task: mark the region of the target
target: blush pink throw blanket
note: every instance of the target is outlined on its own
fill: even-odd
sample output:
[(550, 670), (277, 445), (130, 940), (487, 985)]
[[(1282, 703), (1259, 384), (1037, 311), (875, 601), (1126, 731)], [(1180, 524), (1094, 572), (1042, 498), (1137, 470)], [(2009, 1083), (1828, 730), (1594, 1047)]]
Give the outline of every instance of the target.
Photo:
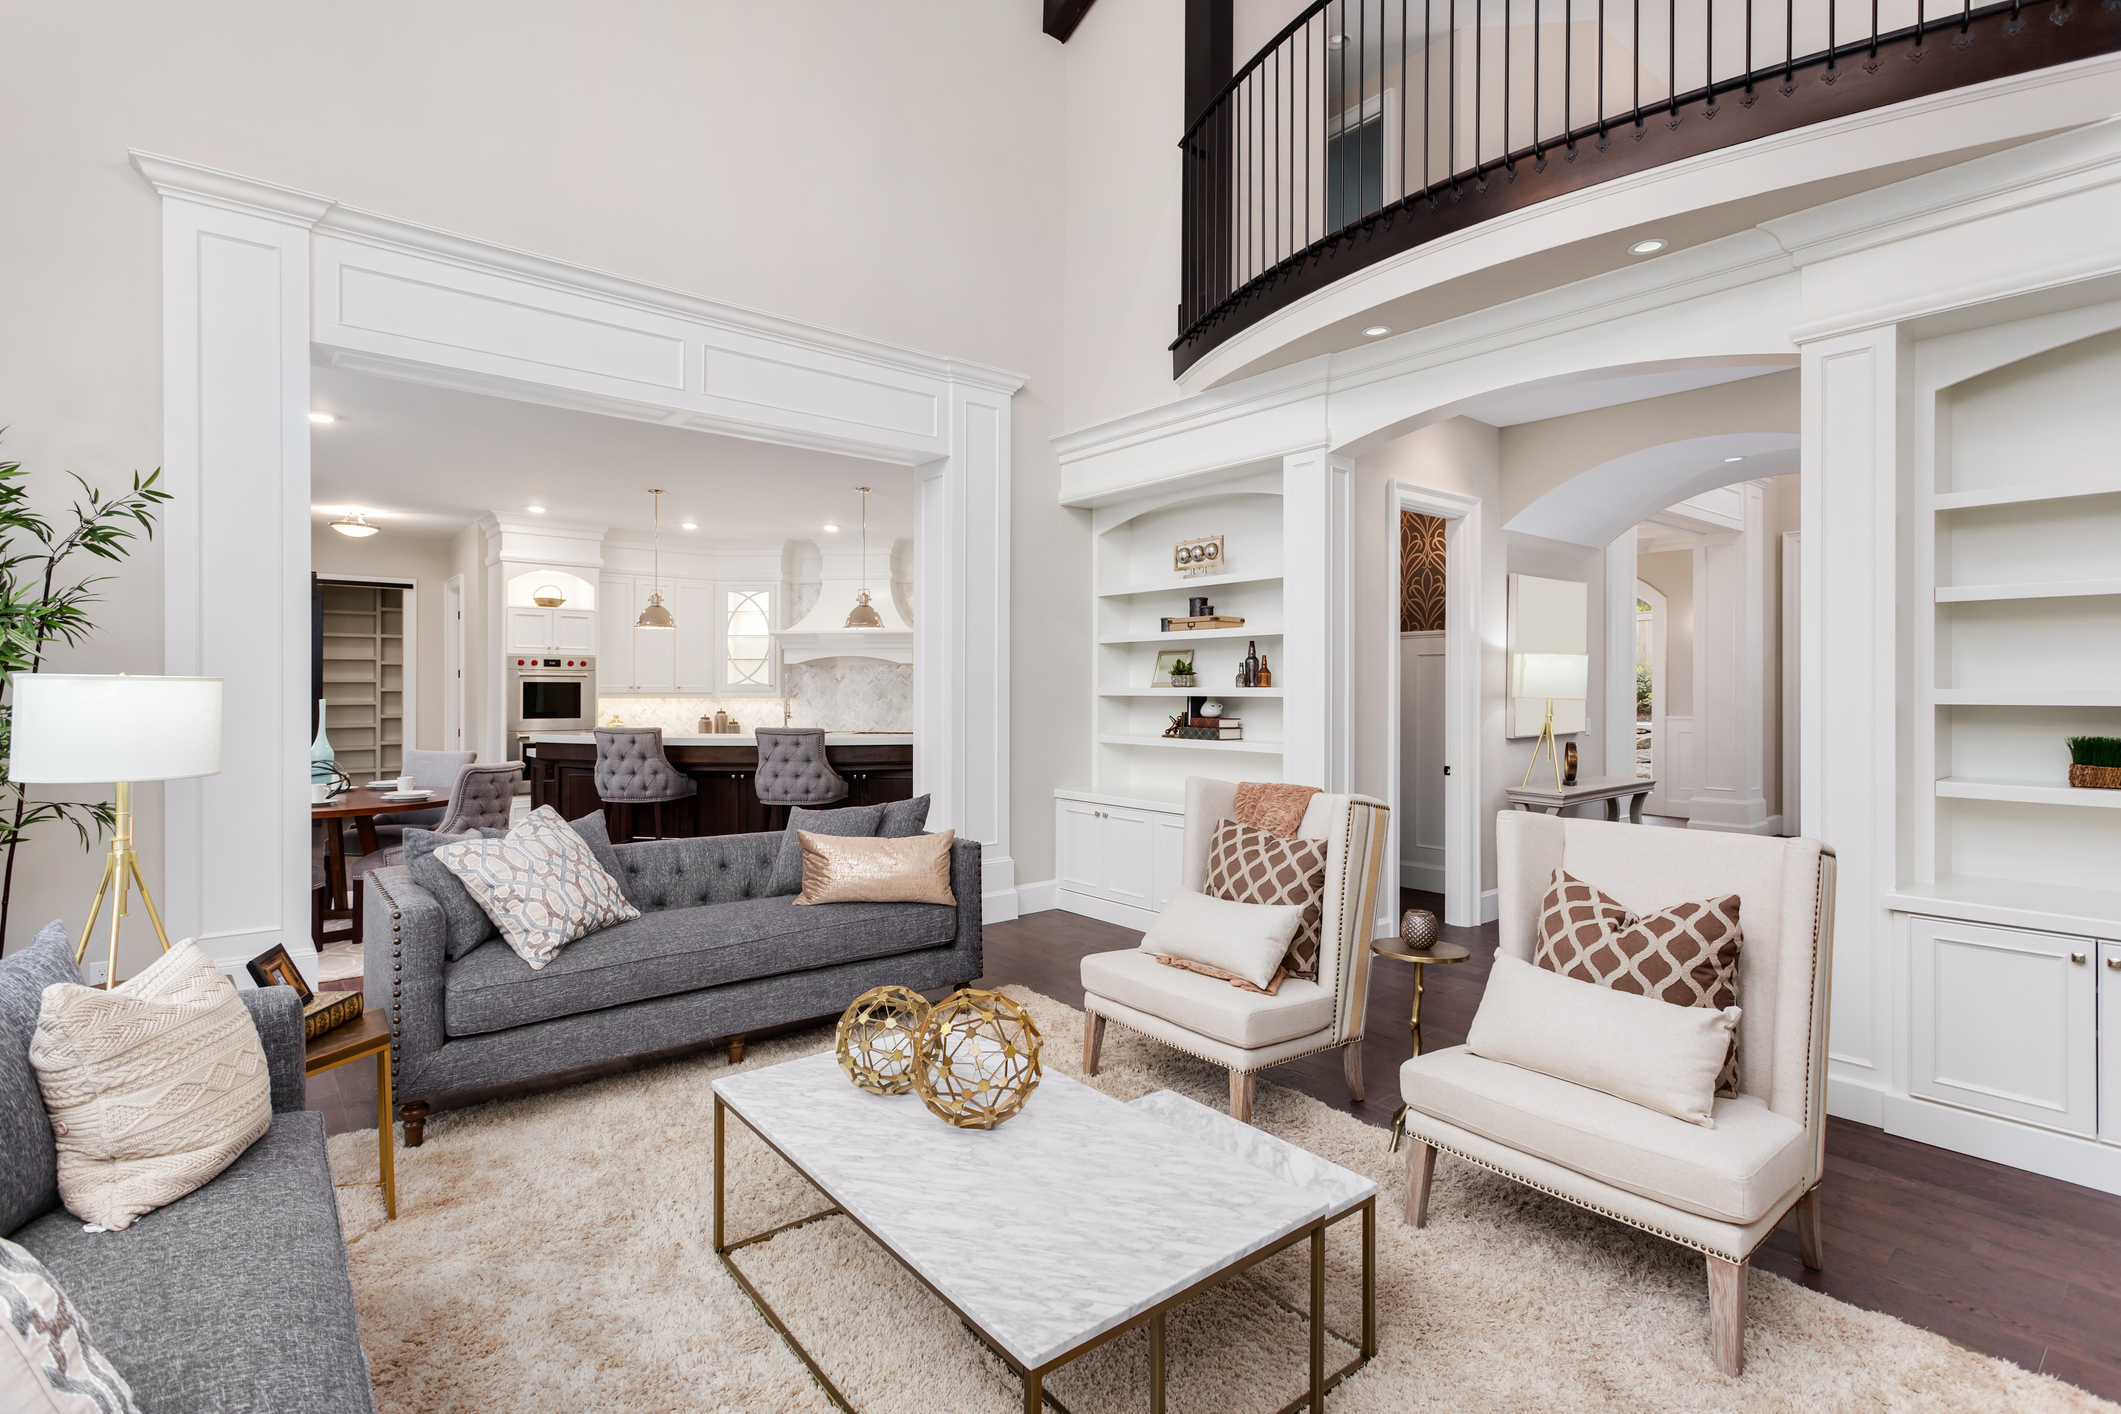
[(1291, 784), (1246, 782), (1238, 784), (1232, 816), (1240, 823), (1267, 830), (1283, 838), (1295, 838), (1312, 796), (1320, 792), (1318, 788)]

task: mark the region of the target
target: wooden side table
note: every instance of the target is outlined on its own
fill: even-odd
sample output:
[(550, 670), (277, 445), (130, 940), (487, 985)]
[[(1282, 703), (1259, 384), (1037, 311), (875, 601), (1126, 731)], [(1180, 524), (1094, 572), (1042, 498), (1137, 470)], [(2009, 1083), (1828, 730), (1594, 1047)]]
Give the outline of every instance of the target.
[(1572, 785), (1557, 787), (1539, 784), (1505, 788), (1505, 795), (1521, 812), (1541, 811), (1554, 816), (1571, 805), (1603, 801), (1606, 821), (1640, 824), (1647, 796), (1656, 784), (1656, 778), (1630, 777), (1588, 777)]
[(377, 1071), (380, 1184), (385, 1197), (387, 1218), (395, 1218), (394, 1147), (391, 1072), (391, 1035), (388, 1023), (379, 1012), (364, 1011), (363, 1015), (306, 1043), (305, 1078), (372, 1056), (376, 1059)]

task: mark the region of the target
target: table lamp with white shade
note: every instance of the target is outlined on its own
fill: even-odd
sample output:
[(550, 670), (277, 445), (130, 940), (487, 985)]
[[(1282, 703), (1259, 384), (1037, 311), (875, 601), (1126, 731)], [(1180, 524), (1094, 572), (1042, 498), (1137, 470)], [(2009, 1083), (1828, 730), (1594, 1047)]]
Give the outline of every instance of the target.
[(1526, 785), (1543, 749), (1554, 763), (1557, 791), (1562, 787), (1561, 767), (1556, 748), (1553, 727), (1555, 698), (1579, 700), (1587, 699), (1588, 654), (1518, 653), (1511, 657), (1510, 696), (1520, 698), (1546, 698), (1545, 721), (1522, 784)]
[(118, 938), (130, 884), (136, 884), (164, 951), (171, 946), (137, 860), (132, 831), (131, 784), (216, 775), (221, 769), (222, 680), (214, 677), (39, 674), (14, 674), (8, 777), (17, 784), (115, 784), (114, 825), (110, 852), (76, 948), (80, 962), (107, 894), (115, 890), (105, 987), (116, 986)]

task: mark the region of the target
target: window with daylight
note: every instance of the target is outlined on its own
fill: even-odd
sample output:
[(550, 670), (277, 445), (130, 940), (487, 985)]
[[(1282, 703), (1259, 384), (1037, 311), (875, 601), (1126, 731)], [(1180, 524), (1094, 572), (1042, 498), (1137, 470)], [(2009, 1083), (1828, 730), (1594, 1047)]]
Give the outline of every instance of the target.
[(777, 687), (771, 635), (773, 590), (769, 588), (725, 589), (724, 594), (724, 691), (741, 693), (771, 693)]

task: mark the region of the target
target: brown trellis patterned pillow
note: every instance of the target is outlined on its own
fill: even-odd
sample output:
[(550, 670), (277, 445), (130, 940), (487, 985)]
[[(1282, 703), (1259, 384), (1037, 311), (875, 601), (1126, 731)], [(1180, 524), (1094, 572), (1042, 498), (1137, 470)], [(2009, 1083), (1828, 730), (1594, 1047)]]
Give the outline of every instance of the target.
[[(1639, 918), (1598, 889), (1557, 868), (1542, 907), (1535, 965), (1571, 978), (1680, 1005), (1720, 1009), (1737, 1005), (1738, 958), (1742, 941), (1739, 895), (1682, 903)], [(1735, 1033), (1716, 1087), (1719, 1097), (1737, 1095), (1737, 1038)]]
[(1327, 842), (1288, 838), (1226, 817), (1218, 822), (1210, 843), (1203, 893), (1233, 902), (1304, 907), (1304, 912), (1282, 963), (1288, 975), (1309, 980), (1317, 979), (1321, 946), (1320, 935)]

